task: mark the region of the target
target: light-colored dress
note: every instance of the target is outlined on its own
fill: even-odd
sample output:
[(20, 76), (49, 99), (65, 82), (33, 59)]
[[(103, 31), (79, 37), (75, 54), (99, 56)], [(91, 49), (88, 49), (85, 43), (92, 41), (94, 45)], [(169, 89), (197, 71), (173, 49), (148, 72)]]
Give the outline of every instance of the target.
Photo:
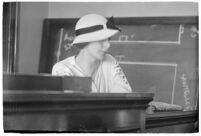
[[(97, 70), (94, 74), (92, 78), (92, 92), (105, 93), (130, 93), (133, 91), (132, 90), (126, 77), (118, 63), (115, 59), (115, 58), (108, 54), (106, 54), (104, 58), (101, 62)], [(65, 76), (63, 75), (70, 76), (77, 76), (86, 77), (84, 74), (84, 73), (80, 67), (75, 63), (75, 56), (71, 56), (71, 57), (65, 59), (55, 64), (52, 69), (52, 75), (61, 76)]]

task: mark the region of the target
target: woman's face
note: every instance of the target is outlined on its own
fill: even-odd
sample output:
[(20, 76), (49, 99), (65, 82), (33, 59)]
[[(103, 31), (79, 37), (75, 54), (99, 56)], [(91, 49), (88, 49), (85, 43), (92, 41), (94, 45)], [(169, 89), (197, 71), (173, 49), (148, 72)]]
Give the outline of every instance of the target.
[(89, 43), (87, 47), (87, 51), (91, 57), (95, 58), (93, 59), (101, 60), (103, 59), (105, 55), (108, 51), (110, 47), (110, 44), (109, 39), (105, 39), (107, 40), (103, 40)]

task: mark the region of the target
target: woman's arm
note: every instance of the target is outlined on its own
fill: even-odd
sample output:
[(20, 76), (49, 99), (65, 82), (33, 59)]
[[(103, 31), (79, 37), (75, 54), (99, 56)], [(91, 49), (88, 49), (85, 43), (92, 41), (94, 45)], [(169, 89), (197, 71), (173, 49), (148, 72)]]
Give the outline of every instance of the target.
[(132, 89), (122, 69), (119, 64), (116, 60), (116, 59), (111, 56), (110, 58), (110, 62), (111, 76), (110, 81), (111, 79), (111, 86), (110, 88), (111, 92), (124, 93), (131, 93), (132, 91)]

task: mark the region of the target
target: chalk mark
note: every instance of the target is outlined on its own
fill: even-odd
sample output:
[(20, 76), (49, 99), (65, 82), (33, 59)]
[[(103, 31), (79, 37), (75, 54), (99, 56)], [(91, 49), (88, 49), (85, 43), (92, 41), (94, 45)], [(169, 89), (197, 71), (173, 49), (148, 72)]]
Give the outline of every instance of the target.
[[(138, 41), (132, 40), (134, 41), (128, 40), (129, 35), (120, 35), (118, 39), (119, 40), (113, 40), (109, 41), (112, 43), (119, 44), (125, 43), (128, 44), (141, 43), (156, 44), (160, 44), (175, 45), (180, 45), (181, 43), (181, 36), (184, 32), (184, 26), (181, 24), (180, 23), (179, 29), (178, 40), (176, 41), (150, 41), (136, 40)], [(134, 34), (133, 34), (130, 36), (134, 37)]]

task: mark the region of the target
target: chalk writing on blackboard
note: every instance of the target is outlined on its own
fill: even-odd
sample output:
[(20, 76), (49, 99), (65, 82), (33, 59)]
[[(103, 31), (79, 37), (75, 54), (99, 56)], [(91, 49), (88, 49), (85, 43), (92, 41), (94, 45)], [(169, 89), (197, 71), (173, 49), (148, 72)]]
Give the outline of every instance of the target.
[[(73, 41), (74, 37), (75, 36), (70, 36), (67, 31), (64, 35), (64, 39), (62, 40), (67, 41)], [(62, 29), (63, 29), (63, 28), (62, 27)]]
[(127, 35), (120, 35), (118, 39), (118, 41), (128, 41), (128, 37), (130, 36)]
[(70, 35), (67, 31), (64, 35), (63, 41), (62, 41), (64, 45), (63, 46), (65, 50), (66, 51), (67, 51), (73, 47), (73, 45), (71, 44), (74, 38), (74, 36), (70, 36)]
[(65, 51), (67, 51), (73, 47), (74, 46), (70, 43), (66, 43), (65, 45), (64, 43), (64, 47)]
[(75, 37), (70, 35), (67, 30), (66, 33), (64, 28), (62, 28), (60, 29), (59, 38), (59, 42), (58, 49), (56, 54), (57, 62), (60, 60), (61, 52), (62, 49), (64, 48), (65, 51), (67, 51), (73, 47), (73, 45), (71, 44), (73, 40)]
[(180, 78), (181, 80), (184, 93), (184, 97), (185, 105), (184, 110), (189, 111), (187, 110), (192, 110), (193, 109), (190, 102), (190, 91), (189, 87), (187, 83), (187, 79), (186, 74), (183, 73)]
[(197, 27), (193, 26), (191, 26), (191, 31), (192, 31), (190, 35), (192, 39), (193, 38), (196, 38), (198, 35), (198, 31)]
[[(111, 43), (116, 43), (114, 44), (122, 43), (120, 44), (124, 43), (128, 44), (131, 43), (129, 44), (137, 43), (154, 44), (169, 45), (180, 45), (181, 43), (181, 36), (184, 32), (184, 27), (181, 23), (178, 28), (178, 32), (177, 32), (178, 34), (176, 39), (178, 40), (172, 41), (168, 41), (162, 40), (164, 41), (158, 40), (135, 40), (134, 37), (135, 39), (135, 35), (134, 33), (130, 34), (120, 34), (117, 40), (111, 40)], [(153, 26), (149, 26), (152, 28), (156, 27), (158, 25), (151, 25)]]

